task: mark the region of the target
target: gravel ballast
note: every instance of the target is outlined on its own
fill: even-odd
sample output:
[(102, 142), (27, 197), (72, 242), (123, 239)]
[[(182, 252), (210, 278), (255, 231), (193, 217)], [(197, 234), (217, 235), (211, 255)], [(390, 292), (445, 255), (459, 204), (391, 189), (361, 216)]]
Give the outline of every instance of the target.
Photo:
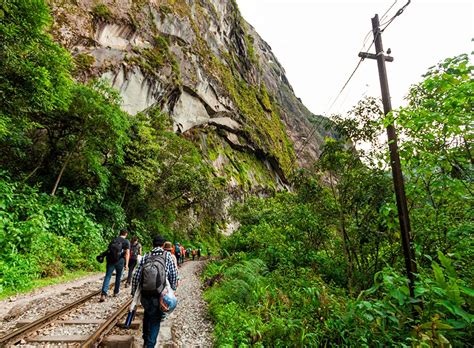
[[(213, 327), (211, 322), (208, 317), (207, 303), (202, 299), (202, 287), (199, 277), (205, 265), (206, 261), (187, 261), (179, 269), (180, 280), (177, 292), (178, 300), (178, 305), (174, 312), (161, 324), (164, 326), (168, 325), (167, 320), (170, 324), (173, 338), (173, 343), (179, 347), (213, 347), (213, 342), (212, 337)], [(157, 344), (160, 346), (160, 339)]]

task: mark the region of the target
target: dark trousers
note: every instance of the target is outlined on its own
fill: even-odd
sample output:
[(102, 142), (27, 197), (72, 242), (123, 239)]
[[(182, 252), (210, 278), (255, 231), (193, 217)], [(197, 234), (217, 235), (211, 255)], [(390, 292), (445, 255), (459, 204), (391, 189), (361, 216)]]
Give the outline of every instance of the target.
[(148, 297), (141, 295), (141, 303), (144, 309), (143, 329), (143, 333), (144, 347), (149, 348), (153, 348), (155, 347), (160, 328), (163, 313), (160, 308), (159, 297)]
[(137, 263), (137, 260), (135, 259), (131, 259), (130, 258), (128, 267), (129, 265), (127, 280), (127, 284), (130, 285), (131, 283), (133, 271)]
[(102, 289), (102, 294), (107, 295), (113, 271), (116, 270), (116, 274), (114, 288), (114, 294), (118, 294), (120, 290), (120, 283), (125, 261), (122, 257), (116, 264), (111, 264), (107, 263), (106, 266), (106, 273), (103, 284)]
[(181, 262), (179, 261), (181, 260), (180, 255), (180, 253), (175, 253), (176, 258), (178, 266)]

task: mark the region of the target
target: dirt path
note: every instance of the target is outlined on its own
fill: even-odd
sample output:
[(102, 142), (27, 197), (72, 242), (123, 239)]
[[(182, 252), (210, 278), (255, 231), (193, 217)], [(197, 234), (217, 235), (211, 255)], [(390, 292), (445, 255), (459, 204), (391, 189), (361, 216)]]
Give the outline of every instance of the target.
[(213, 329), (212, 324), (208, 317), (207, 310), (207, 304), (202, 298), (202, 294), (201, 283), (199, 278), (206, 261), (188, 261), (183, 264), (179, 270), (180, 280), (177, 293), (178, 297), (178, 305), (174, 312), (166, 319), (162, 323), (157, 345), (159, 347), (167, 346), (182, 347), (213, 347), (212, 336)]

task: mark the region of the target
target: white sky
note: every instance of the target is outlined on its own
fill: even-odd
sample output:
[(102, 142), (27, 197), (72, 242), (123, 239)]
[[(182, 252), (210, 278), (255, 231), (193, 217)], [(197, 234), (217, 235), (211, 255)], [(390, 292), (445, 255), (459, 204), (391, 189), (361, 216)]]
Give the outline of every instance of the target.
[[(327, 115), (344, 112), (350, 109), (365, 95), (380, 97), (380, 90), (376, 60), (365, 59), (343, 93), (330, 109), (330, 106), (359, 60), (358, 55), (366, 35), (371, 29), (371, 18), (377, 13), (381, 16), (396, 0), (352, 0), (237, 0), (242, 15), (272, 47), (273, 52), (286, 70), (286, 74), (296, 94), (313, 113)], [(420, 81), (429, 67), (446, 58), (463, 53), (469, 53), (473, 50), (474, 24), (474, 0), (445, 0), (441, 1), (413, 0), (401, 16), (397, 17), (382, 35), (384, 50), (391, 48), (394, 62), (387, 64), (389, 82), (393, 108), (397, 108), (404, 103), (403, 99), (411, 85)], [(391, 18), (407, 1), (398, 0), (386, 17)], [(372, 41), (372, 33), (370, 33), (367, 48)], [(376, 52), (373, 46), (371, 52)]]

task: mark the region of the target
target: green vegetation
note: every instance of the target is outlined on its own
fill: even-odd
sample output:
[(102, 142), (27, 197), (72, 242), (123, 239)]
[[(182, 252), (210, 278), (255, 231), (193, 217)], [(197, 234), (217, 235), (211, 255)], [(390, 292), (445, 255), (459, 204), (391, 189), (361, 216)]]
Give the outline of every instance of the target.
[[(137, 235), (145, 246), (149, 246), (153, 235), (160, 233), (170, 240), (191, 241), (207, 250), (209, 246), (215, 250), (219, 239), (218, 227), (222, 218), (218, 213), (222, 198), (213, 185), (211, 170), (205, 163), (194, 145), (170, 131), (169, 117), (156, 109), (132, 117), (120, 110), (120, 99), (117, 93), (100, 80), (81, 85), (72, 79), (73, 61), (69, 53), (53, 42), (47, 31), (51, 19), (47, 5), (41, 2), (16, 2), (4, 7), (3, 19), (0, 25), (0, 39), (3, 48), (0, 54), (0, 238), (0, 295), (31, 288), (40, 279), (60, 276), (72, 271), (100, 269), (94, 257), (106, 248), (107, 243), (120, 227), (127, 227), (133, 235)], [(75, 58), (76, 65), (82, 67), (91, 64), (90, 57), (83, 55)], [(156, 49), (167, 53), (168, 43), (162, 38), (156, 38)], [(164, 61), (169, 64), (169, 55), (163, 53)]]
[[(205, 294), (215, 326), (217, 346), (299, 347), (304, 346), (468, 346), (474, 341), (473, 260), (473, 199), (472, 98), (472, 67), (466, 54), (444, 61), (428, 71), (423, 82), (411, 88), (408, 107), (382, 118), (376, 99), (363, 100), (349, 116), (337, 118), (328, 133), (338, 132), (339, 136), (326, 141), (319, 160), (312, 168), (293, 173), (293, 192), (273, 193), (274, 181), (257, 155), (277, 162), (289, 178), (295, 155), (279, 116), (279, 107), (263, 85), (248, 83), (248, 58), (222, 52), (224, 62), (211, 54), (185, 1), (170, 1), (169, 9), (189, 18), (197, 37), (195, 50), (201, 54), (202, 66), (218, 79), (240, 111), (244, 128), (237, 141), (258, 148), (258, 155), (236, 151), (211, 126), (199, 134), (190, 130), (184, 138), (172, 132), (169, 116), (154, 107), (133, 117), (120, 110), (120, 96), (102, 81), (80, 84), (72, 78), (73, 67), (86, 68), (94, 62), (86, 55), (73, 58), (47, 35), (51, 19), (45, 2), (16, 1), (2, 7), (0, 27), (0, 240), (0, 297), (35, 286), (40, 282), (79, 271), (96, 271), (101, 267), (94, 259), (120, 227), (126, 227), (148, 247), (152, 236), (159, 232), (168, 239), (212, 251), (222, 250), (222, 260), (210, 263), (203, 276), (208, 288)], [(401, 134), (400, 152), (405, 178), (418, 271), (415, 297), (410, 299), (400, 248), (400, 235), (386, 147), (376, 147), (379, 134), (390, 120), (395, 122)], [(149, 49), (137, 50), (134, 62), (151, 75), (165, 65), (171, 66), (174, 78), (179, 79), (179, 68), (170, 51), (168, 40), (158, 35)], [(243, 189), (244, 201), (233, 206), (231, 213), (241, 226), (237, 232), (224, 240), (218, 231), (225, 227), (222, 209), (227, 178), (235, 180)], [(269, 197), (251, 197), (254, 182), (260, 183)], [(93, 8), (95, 17), (105, 19), (111, 14), (103, 4)], [(357, 151), (351, 144), (373, 142), (369, 152)], [(224, 157), (220, 173), (208, 165), (220, 156)], [(200, 140), (204, 155), (193, 145)], [(322, 118), (315, 116), (312, 121), (319, 125)], [(242, 25), (238, 12), (233, 20)]]
[(23, 290), (31, 287), (34, 279), (61, 276), (65, 270), (98, 270), (98, 264), (93, 260), (105, 245), (104, 238), (106, 234), (104, 228), (95, 222), (92, 215), (83, 210), (85, 196), (81, 193), (65, 192), (61, 198), (42, 193), (36, 188), (14, 181), (2, 174), (0, 178), (0, 195), (1, 207), (0, 216), (2, 223), (0, 230), (0, 241), (4, 246), (0, 255), (0, 290), (7, 289)]
[(80, 53), (75, 56), (74, 59), (77, 69), (81, 71), (87, 70), (91, 68), (95, 61), (94, 57), (88, 54)]
[(163, 4), (164, 5), (160, 5), (159, 9), (162, 14), (164, 15), (168, 15), (168, 14), (172, 13), (172, 9), (168, 6)]
[(128, 61), (139, 66), (143, 72), (152, 76), (156, 76), (162, 68), (167, 65), (171, 67), (173, 76), (174, 83), (178, 85), (182, 84), (179, 64), (169, 48), (169, 38), (162, 36), (154, 36), (153, 47), (141, 49), (133, 48), (134, 56), (128, 57)]
[(285, 175), (289, 176), (291, 173), (295, 156), (292, 144), (288, 138), (285, 129), (278, 112), (278, 107), (271, 102), (267, 91), (264, 85), (258, 86), (251, 85), (242, 79), (238, 73), (221, 62), (214, 56), (212, 62), (213, 68), (211, 68), (221, 81), (241, 112), (246, 122), (244, 130), (249, 136), (251, 141), (260, 148), (267, 152), (269, 157), (272, 156), (277, 160)]
[[(203, 278), (209, 287), (205, 294), (216, 326), (215, 336), (217, 346), (297, 347), (304, 346), (404, 346), (422, 347), (443, 346), (467, 346), (474, 340), (473, 225), (472, 205), (473, 173), (472, 122), (472, 69), (467, 54), (442, 62), (427, 73), (424, 81), (410, 89), (410, 105), (383, 119), (376, 99), (363, 100), (349, 116), (336, 119), (334, 126), (342, 136), (341, 140), (327, 139), (319, 160), (311, 170), (299, 171), (294, 180), (295, 192), (277, 194), (268, 198), (251, 198), (233, 208), (233, 215), (241, 224), (240, 230), (223, 242), (223, 260), (209, 264)], [(400, 150), (405, 178), (418, 271), (416, 278), (415, 298), (410, 298), (400, 243), (400, 234), (386, 148), (376, 146), (384, 124), (393, 118), (402, 134)], [(349, 138), (353, 144), (363, 141), (374, 143), (369, 151), (358, 151), (347, 144)]]
[(92, 13), (94, 17), (101, 20), (106, 21), (110, 20), (112, 18), (112, 14), (109, 8), (105, 4), (99, 3), (92, 9)]
[(227, 142), (217, 135), (214, 131), (206, 132), (206, 147), (205, 154), (211, 162), (216, 161), (220, 154), (224, 157), (223, 172), (215, 174), (224, 176), (220, 177), (226, 182), (226, 178), (233, 178), (243, 190), (251, 191), (257, 183), (263, 188), (276, 190), (275, 178), (273, 178), (264, 163), (255, 156), (255, 154), (234, 150)]

